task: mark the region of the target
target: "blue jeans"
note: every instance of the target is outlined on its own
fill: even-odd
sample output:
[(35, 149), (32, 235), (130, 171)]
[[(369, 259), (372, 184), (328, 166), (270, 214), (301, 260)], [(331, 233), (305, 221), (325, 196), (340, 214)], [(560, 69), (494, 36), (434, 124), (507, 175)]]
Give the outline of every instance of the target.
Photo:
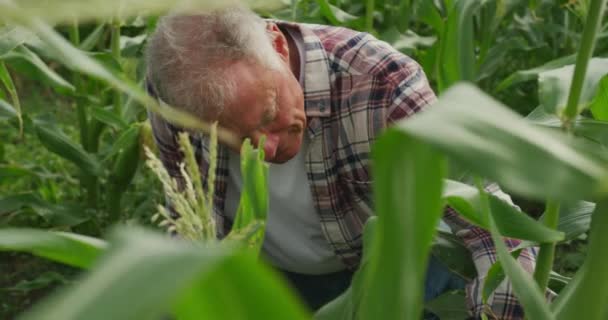
[[(281, 271), (285, 276), (288, 281), (308, 306), (311, 310), (315, 311), (344, 292), (350, 285), (353, 273), (349, 270), (325, 275), (310, 275), (298, 274), (286, 271)], [(429, 301), (446, 292), (458, 289), (463, 289), (466, 283), (464, 279), (453, 273), (440, 262), (435, 257), (431, 256), (427, 270), (427, 276), (425, 282), (425, 289), (424, 298), (425, 302)], [(440, 319), (433, 315), (426, 313), (424, 319), (432, 320)]]

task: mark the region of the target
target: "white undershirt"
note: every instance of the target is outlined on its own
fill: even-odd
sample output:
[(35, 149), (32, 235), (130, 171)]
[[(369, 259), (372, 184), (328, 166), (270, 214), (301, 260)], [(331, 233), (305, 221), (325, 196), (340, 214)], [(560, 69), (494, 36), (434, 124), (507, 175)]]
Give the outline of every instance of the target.
[[(284, 270), (305, 274), (327, 274), (345, 269), (344, 265), (335, 254), (323, 234), (318, 214), (314, 205), (307, 175), (305, 160), (309, 143), (308, 138), (305, 134), (301, 150), (294, 158), (283, 164), (270, 164), (269, 173), (269, 209), (264, 243), (262, 253), (271, 264)], [(229, 160), (229, 178), (227, 184), (227, 193), (225, 211), (228, 216), (233, 219), (238, 205), (242, 183), (242, 177), (240, 171), (240, 156), (236, 153), (230, 151)]]

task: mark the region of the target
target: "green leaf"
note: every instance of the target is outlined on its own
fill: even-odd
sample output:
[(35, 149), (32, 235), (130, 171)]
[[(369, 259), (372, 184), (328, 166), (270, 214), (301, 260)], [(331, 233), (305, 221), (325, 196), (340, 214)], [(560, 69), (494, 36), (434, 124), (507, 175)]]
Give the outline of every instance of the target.
[(560, 297), (553, 305), (557, 320), (581, 319), (598, 320), (603, 319), (607, 311), (608, 291), (608, 273), (605, 272), (608, 268), (608, 257), (605, 253), (606, 245), (608, 242), (608, 204), (608, 200), (605, 198), (599, 201), (592, 217), (591, 228), (588, 247), (587, 256), (583, 265), (579, 270), (571, 282), (564, 288), (563, 292), (564, 298)]
[(9, 119), (15, 118), (18, 116), (17, 112), (13, 106), (6, 101), (0, 98), (0, 118)]
[(477, 276), (477, 272), (471, 256), (471, 252), (466, 247), (461, 239), (451, 233), (439, 231), (436, 237), (435, 237), (431, 251), (433, 255), (441, 261), (449, 270), (465, 279), (471, 280)]
[(534, 198), (543, 200), (547, 198), (562, 199), (579, 199), (594, 193), (606, 191), (607, 173), (596, 147), (577, 139), (571, 139), (561, 132), (555, 132), (533, 126), (522, 118), (486, 95), (471, 85), (461, 84), (449, 90), (439, 98), (438, 102), (421, 114), (396, 124), (396, 128), (415, 136), (439, 149), (461, 165), (514, 192)]
[[(511, 283), (515, 294), (522, 305), (526, 313), (526, 317), (532, 319), (543, 319), (550, 320), (555, 319), (546, 302), (543, 294), (531, 275), (522, 268), (514, 257), (512, 257), (503, 241), (502, 235), (500, 234), (492, 217), (490, 215), (490, 229), (492, 237), (500, 263)], [(489, 205), (486, 204), (486, 209), (490, 210)]]
[(41, 41), (33, 33), (24, 28), (17, 26), (8, 26), (0, 28), (0, 60), (5, 55), (24, 43), (37, 42)]
[(19, 251), (32, 253), (32, 254), (69, 265), (82, 268), (89, 268), (101, 253), (105, 250), (107, 246), (105, 242), (96, 238), (80, 235), (62, 232), (54, 232), (42, 230), (30, 229), (18, 229), (10, 228), (8, 229), (0, 229), (0, 250), (5, 251)]
[(538, 67), (526, 70), (520, 70), (515, 72), (505, 79), (497, 86), (496, 91), (498, 92), (506, 89), (516, 84), (527, 81), (536, 80), (541, 73), (575, 63), (576, 55), (569, 55), (571, 56), (561, 57), (555, 60), (550, 61)]
[(598, 85), (596, 94), (592, 102), (591, 101), (590, 109), (592, 113), (594, 118), (600, 120), (604, 121), (608, 121), (608, 75), (604, 75), (601, 79)]
[(580, 201), (573, 204), (563, 204), (560, 209), (560, 218), (558, 224), (558, 230), (564, 232), (566, 240), (571, 240), (588, 231), (590, 227), (592, 213), (596, 206), (594, 203), (585, 201)]
[(91, 51), (99, 42), (103, 35), (105, 31), (105, 27), (106, 27), (105, 23), (101, 23), (83, 40), (79, 46), (79, 50), (80, 49), (84, 51)]
[(14, 112), (19, 124), (19, 133), (21, 137), (23, 134), (23, 122), (21, 106), (20, 100), (15, 86), (13, 81), (11, 75), (5, 65), (4, 61), (0, 60), (0, 80), (4, 85), (11, 98), (12, 106), (5, 103), (1, 104), (3, 109), (5, 109), (10, 115), (10, 110), (11, 108)]
[[(492, 265), (488, 271), (485, 279), (483, 283), (482, 296), (482, 302), (485, 304), (490, 296), (498, 287), (502, 283), (506, 276), (502, 267), (501, 263), (497, 261)], [(518, 259), (519, 255), (521, 254), (521, 250), (516, 250), (511, 253), (514, 259)]]
[[(538, 75), (539, 87), (539, 99), (541, 104), (547, 112), (559, 115), (565, 109), (568, 97), (574, 71), (574, 65), (569, 65), (560, 68), (542, 72)], [(601, 79), (608, 73), (608, 59), (604, 58), (594, 58), (589, 61), (588, 71), (585, 75), (585, 78), (581, 95), (579, 102), (579, 111), (589, 106), (595, 95)]]
[[(513, 205), (494, 195), (490, 195), (489, 199), (492, 210), (491, 213), (501, 234), (508, 237), (539, 242), (552, 242), (559, 241), (564, 239), (564, 234), (560, 232), (547, 227), (533, 219)], [(444, 187), (444, 196), (448, 204), (451, 207), (472, 223), (485, 229), (490, 229), (489, 221), (485, 220), (482, 208), (482, 203), (478, 190), (471, 186), (458, 182), (450, 180), (446, 180)]]
[(359, 17), (350, 14), (344, 11), (337, 7), (332, 5), (326, 0), (315, 0), (319, 6), (320, 10), (323, 15), (332, 25), (339, 26), (343, 26), (347, 25), (351, 22), (357, 20)]
[[(75, 20), (82, 22), (93, 20), (110, 20), (117, 17), (137, 16), (145, 12), (148, 15), (159, 15), (168, 11), (177, 12), (193, 12), (201, 10), (208, 11), (221, 8), (235, 3), (231, 1), (223, 2), (204, 0), (182, 1), (178, 3), (172, 1), (122, 0), (90, 0), (85, 2), (78, 0), (49, 0), (42, 2), (35, 0), (19, 0), (18, 2), (8, 1), (0, 2), (0, 18), (15, 20), (19, 20), (25, 17), (36, 17), (41, 18), (50, 23), (71, 23)], [(285, 2), (278, 0), (247, 0), (242, 2), (255, 10), (272, 11), (285, 6)]]
[(128, 123), (113, 111), (109, 108), (105, 108), (94, 106), (90, 107), (90, 113), (93, 117), (101, 122), (113, 127), (118, 130), (123, 130), (128, 127)]
[(360, 266), (354, 274), (352, 279), (351, 286), (342, 294), (318, 310), (314, 316), (314, 320), (345, 320), (358, 319), (359, 306), (367, 291), (367, 275), (370, 271), (370, 264), (372, 256), (373, 244), (376, 238), (378, 220), (378, 216), (371, 216), (366, 222), (364, 226), (363, 239), (363, 251)]
[[(276, 277), (253, 256), (239, 251), (237, 247), (224, 244), (208, 244), (192, 243), (167, 237), (137, 228), (127, 228), (117, 231), (111, 238), (111, 246), (91, 272), (71, 287), (63, 290), (27, 312), (19, 319), (64, 319), (113, 320), (158, 319), (168, 316), (171, 309), (182, 319), (217, 319), (216, 312), (219, 308), (224, 311), (227, 305), (243, 313), (245, 309), (253, 315), (270, 314), (278, 319), (307, 319), (306, 313), (289, 290), (277, 282)], [(213, 298), (214, 293), (227, 289), (236, 296), (228, 297), (223, 293)], [(205, 309), (206, 301), (215, 301), (214, 306)]]
[(40, 124), (36, 126), (36, 132), (42, 144), (50, 151), (72, 162), (85, 172), (95, 176), (101, 174), (101, 169), (100, 165), (96, 159), (85, 151), (83, 150), (81, 146), (75, 143), (58, 128), (48, 125)]
[(436, 315), (442, 320), (460, 320), (469, 318), (469, 309), (467, 308), (464, 291), (453, 291), (445, 293), (431, 301), (425, 304), (425, 307)]
[(0, 198), (0, 213), (6, 213), (15, 211), (24, 208), (30, 208), (38, 215), (46, 220), (51, 226), (64, 228), (74, 226), (82, 223), (90, 219), (90, 213), (86, 212), (86, 209), (78, 205), (65, 203), (61, 204), (54, 204), (44, 200), (32, 193), (21, 193), (7, 196)]
[[(586, 118), (582, 116), (578, 116), (572, 123), (572, 129), (575, 134), (602, 145), (608, 147), (608, 122)], [(525, 118), (535, 124), (561, 130), (561, 120), (557, 115), (553, 114), (547, 113), (542, 106), (538, 106)]]
[(365, 274), (363, 296), (360, 302), (360, 317), (364, 319), (418, 319), (422, 312), (425, 274), (432, 242), (442, 211), (441, 191), (443, 186), (442, 180), (447, 170), (445, 161), (427, 145), (397, 130), (389, 129), (376, 142), (372, 151), (374, 167), (374, 195), (375, 211), (378, 216), (378, 225), (372, 245), (369, 269)]
[[(234, 222), (228, 238), (243, 238), (248, 239), (249, 245), (255, 248), (258, 253), (263, 243), (268, 207), (268, 166), (264, 161), (264, 153), (263, 149), (254, 149), (249, 139), (246, 139), (241, 148), (241, 172), (243, 179), (243, 189), (240, 196), (239, 204)], [(264, 143), (262, 138), (260, 145)]]
[(75, 87), (53, 70), (35, 53), (30, 50), (24, 46), (19, 46), (11, 53), (6, 55), (6, 58), (10, 58), (15, 59), (15, 58), (22, 59), (26, 61), (34, 67), (41, 76), (45, 79), (57, 90), (62, 93), (70, 93), (75, 91)]
[(475, 0), (471, 1), (467, 0), (455, 0), (449, 11), (444, 31), (440, 39), (440, 51), (442, 64), (440, 68), (440, 91), (442, 91), (459, 81), (474, 81), (476, 76), (475, 39), (473, 24), (473, 15), (480, 9), (481, 1)]
[(27, 168), (15, 165), (0, 165), (0, 184), (3, 182), (9, 182), (7, 181), (13, 182), (20, 178), (25, 177), (31, 177), (35, 178), (39, 174)]

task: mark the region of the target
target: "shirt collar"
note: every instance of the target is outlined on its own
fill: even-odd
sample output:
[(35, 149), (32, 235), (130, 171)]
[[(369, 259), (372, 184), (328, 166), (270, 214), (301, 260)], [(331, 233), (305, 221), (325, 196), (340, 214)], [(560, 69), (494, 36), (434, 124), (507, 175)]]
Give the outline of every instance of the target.
[(280, 26), (290, 27), (299, 31), (302, 36), (304, 57), (300, 57), (300, 61), (303, 66), (303, 77), (304, 81), (303, 85), (303, 89), (305, 104), (305, 112), (307, 117), (327, 117), (331, 115), (330, 100), (330, 83), (329, 60), (326, 52), (323, 47), (319, 38), (312, 30), (301, 24), (277, 20), (266, 20), (275, 23)]

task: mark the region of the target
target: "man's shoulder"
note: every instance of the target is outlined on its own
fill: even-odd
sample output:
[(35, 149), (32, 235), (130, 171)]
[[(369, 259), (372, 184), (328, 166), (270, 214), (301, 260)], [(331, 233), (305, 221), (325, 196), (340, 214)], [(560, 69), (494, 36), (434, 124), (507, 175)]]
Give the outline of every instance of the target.
[(302, 30), (307, 30), (317, 38), (326, 53), (331, 72), (356, 76), (364, 75), (391, 82), (395, 76), (401, 77), (405, 74), (414, 74), (420, 67), (416, 61), (395, 49), (389, 44), (368, 33), (343, 27), (303, 23), (294, 23)]

